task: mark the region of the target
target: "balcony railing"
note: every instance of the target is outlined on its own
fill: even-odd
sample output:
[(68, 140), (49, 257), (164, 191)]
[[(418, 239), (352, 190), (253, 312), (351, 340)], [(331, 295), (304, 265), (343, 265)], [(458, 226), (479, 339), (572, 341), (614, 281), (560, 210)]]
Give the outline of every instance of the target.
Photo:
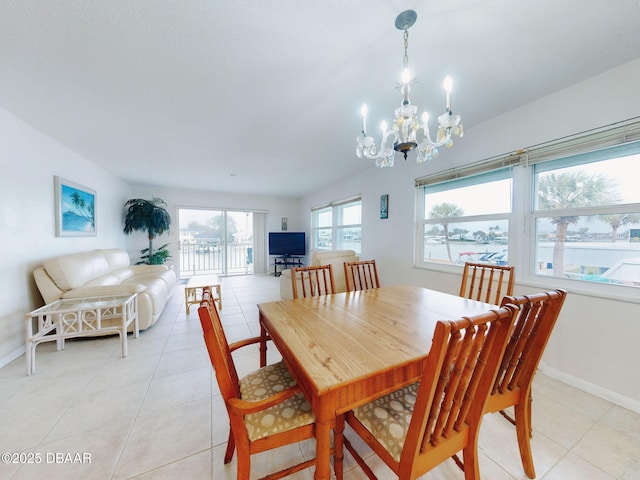
[[(180, 242), (179, 251), (180, 277), (202, 274), (219, 274), (232, 275), (253, 273), (253, 252), (252, 243), (227, 243), (226, 247), (216, 242)], [(225, 251), (226, 253), (226, 266), (225, 263)]]

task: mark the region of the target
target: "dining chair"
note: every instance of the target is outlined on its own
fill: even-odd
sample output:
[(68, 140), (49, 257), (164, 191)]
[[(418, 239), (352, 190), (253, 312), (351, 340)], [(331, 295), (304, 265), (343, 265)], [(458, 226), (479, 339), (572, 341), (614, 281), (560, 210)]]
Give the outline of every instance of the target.
[[(257, 343), (262, 339), (259, 337), (251, 338), (228, 344), (214, 300), (209, 287), (205, 287), (198, 312), (202, 327), (205, 342), (230, 421), (230, 435), (224, 459), (225, 464), (230, 463), (237, 448), (237, 480), (250, 480), (250, 456), (254, 454), (315, 437), (315, 418), (308, 403), (283, 362), (265, 366), (239, 379), (234, 363), (232, 352), (240, 348)], [(314, 458), (266, 476), (262, 479), (276, 480), (316, 464)]]
[(453, 321), (438, 321), (420, 381), (396, 390), (338, 417), (335, 430), (335, 453), (336, 477), (340, 480), (343, 474), (343, 447), (347, 448), (370, 480), (378, 478), (344, 435), (344, 423), (348, 423), (352, 428), (394, 472), (401, 480), (412, 480), (426, 473), (461, 450), (464, 454), (465, 480), (480, 479), (477, 452), (478, 435), (486, 401), (493, 385), (517, 310), (515, 306), (507, 305), (482, 314)]
[[(504, 297), (502, 305), (512, 304), (520, 308), (491, 393), (485, 407), (485, 413), (494, 413), (498, 411), (516, 427), (519, 448), (524, 472), (530, 478), (536, 478), (530, 443), (532, 435), (531, 407), (532, 401), (532, 384), (540, 361), (566, 297), (566, 291), (559, 289), (543, 293), (514, 297)], [(510, 406), (514, 407), (514, 419), (503, 411)]]
[(513, 266), (502, 266), (478, 263), (466, 262), (464, 266), (460, 289), (459, 296), (492, 304), (499, 305), (503, 296), (513, 295), (515, 279), (515, 270)]
[(332, 264), (314, 266), (296, 267), (291, 269), (292, 286), (294, 299), (318, 296), (332, 294), (336, 292)]
[(343, 262), (347, 289), (347, 291), (365, 290), (375, 288), (379, 288), (380, 284), (375, 260), (363, 260), (365, 261)]

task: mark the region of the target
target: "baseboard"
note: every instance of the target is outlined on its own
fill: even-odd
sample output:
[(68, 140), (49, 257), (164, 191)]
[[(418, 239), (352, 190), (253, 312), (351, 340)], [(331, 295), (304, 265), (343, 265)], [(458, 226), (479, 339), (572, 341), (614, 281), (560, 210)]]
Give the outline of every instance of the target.
[(14, 360), (26, 353), (26, 346), (24, 345), (19, 348), (0, 358), (0, 368), (4, 367), (5, 366)]
[(555, 379), (617, 405), (640, 414), (640, 401), (624, 396), (612, 391), (568, 374), (551, 367), (541, 362), (540, 367), (543, 373), (551, 378)]

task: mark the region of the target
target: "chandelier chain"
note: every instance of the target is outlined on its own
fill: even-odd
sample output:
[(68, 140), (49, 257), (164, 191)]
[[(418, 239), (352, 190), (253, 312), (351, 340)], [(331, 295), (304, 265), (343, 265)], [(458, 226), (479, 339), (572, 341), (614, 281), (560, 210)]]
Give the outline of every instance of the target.
[(405, 28), (403, 37), (404, 39), (404, 49), (403, 66), (408, 69), (408, 30), (406, 29)]

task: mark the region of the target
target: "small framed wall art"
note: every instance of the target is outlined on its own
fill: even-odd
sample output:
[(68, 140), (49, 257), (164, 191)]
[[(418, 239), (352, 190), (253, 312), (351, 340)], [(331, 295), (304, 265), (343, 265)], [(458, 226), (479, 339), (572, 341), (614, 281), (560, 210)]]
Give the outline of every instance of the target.
[(388, 194), (385, 194), (380, 196), (380, 219), (387, 219), (388, 217)]
[(96, 192), (91, 189), (60, 177), (54, 176), (55, 190), (56, 216), (56, 236), (60, 237), (73, 236), (96, 236)]

